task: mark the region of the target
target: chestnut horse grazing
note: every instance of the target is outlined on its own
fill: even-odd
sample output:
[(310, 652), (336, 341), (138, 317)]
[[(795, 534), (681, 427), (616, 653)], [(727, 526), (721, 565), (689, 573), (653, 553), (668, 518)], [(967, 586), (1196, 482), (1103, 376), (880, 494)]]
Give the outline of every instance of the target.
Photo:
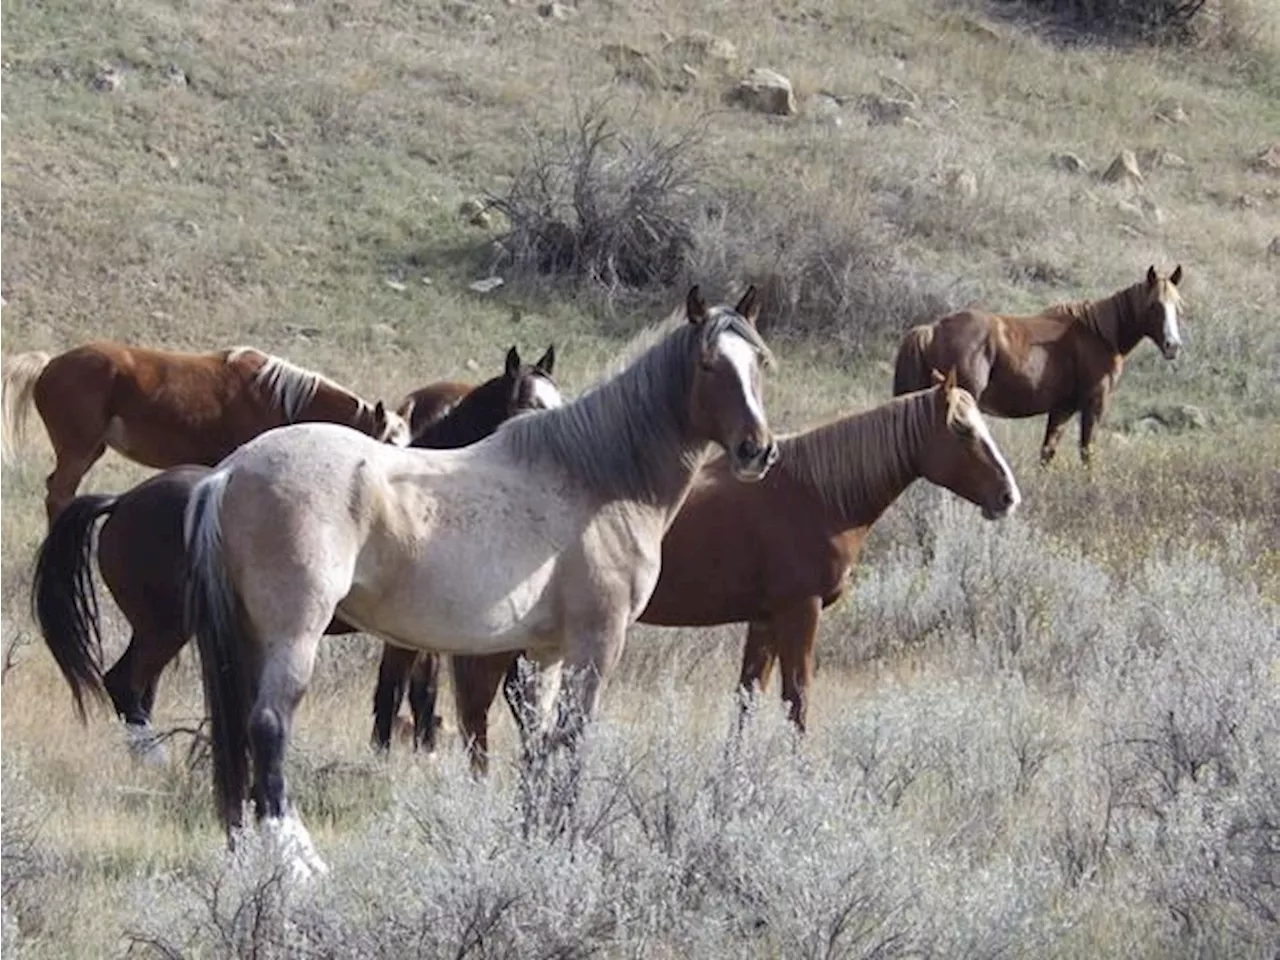
[(39, 411), (54, 449), (57, 463), (47, 480), (46, 509), (50, 522), (75, 495), (81, 479), (109, 447), (135, 461), (158, 469), (187, 464), (214, 465), (246, 441), (271, 428), (295, 422), (324, 421), (350, 426), (379, 440), (403, 446), (410, 440), (407, 423), (380, 403), (371, 404), (323, 376), (247, 346), (206, 354), (190, 354), (133, 347), (111, 342), (97, 342), (72, 349), (43, 362), (5, 365), (2, 403), (5, 435), (21, 436), (32, 405)]
[[(740, 481), (762, 480), (778, 455), (760, 399), (760, 370), (769, 353), (754, 327), (755, 289), (735, 307), (707, 305), (695, 286), (685, 301), (686, 322), (663, 325), (660, 339), (616, 374), (559, 409), (513, 419), (484, 441), (456, 450), (406, 450), (380, 445), (329, 425), (307, 424), (267, 432), (239, 449), (194, 489), (186, 517), (189, 610), (200, 651), (212, 732), (215, 793), (230, 842), (252, 791), (261, 825), (300, 879), (325, 869), (287, 797), (283, 765), (294, 711), (307, 687), (323, 630), (334, 615), (401, 647), (462, 655), (528, 650), (550, 675), (567, 665), (555, 714), (545, 710), (536, 748), (527, 752), (527, 784), (544, 775), (551, 752), (566, 749), (571, 760), (602, 686), (621, 655), (628, 627), (643, 610), (659, 576), (662, 538), (713, 443), (728, 450), (729, 471)], [(555, 814), (577, 794), (573, 763)]]
[(1002, 316), (967, 309), (909, 331), (898, 350), (893, 391), (897, 395), (927, 387), (931, 370), (956, 368), (959, 385), (976, 396), (984, 412), (1003, 417), (1018, 418), (1049, 414), (1040, 459), (1046, 465), (1054, 458), (1062, 432), (1073, 415), (1080, 412), (1080, 457), (1089, 464), (1093, 432), (1104, 413), (1121, 372), (1124, 358), (1144, 337), (1153, 340), (1168, 361), (1177, 358), (1181, 345), (1179, 326), (1181, 265), (1166, 278), (1150, 267), (1144, 280), (1103, 299), (1056, 305), (1034, 316)]
[[(1021, 498), (1016, 481), (970, 394), (956, 386), (953, 373), (941, 384), (811, 430), (779, 438), (780, 461), (761, 484), (734, 484), (724, 459), (713, 461), (700, 472), (663, 543), (661, 576), (639, 622), (667, 626), (701, 626), (741, 622), (749, 623), (740, 681), (745, 690), (767, 685), (775, 658), (781, 664), (781, 692), (793, 722), (804, 729), (820, 611), (840, 598), (870, 527), (913, 481), (921, 476), (977, 505), (988, 520), (1013, 512)], [(482, 772), (487, 766), (487, 713), (501, 682), (518, 724), (523, 724), (515, 657), (452, 657), (460, 729), (468, 741), (473, 767)]]
[[(117, 715), (126, 723), (132, 745), (145, 750), (152, 741), (149, 728), (159, 676), (189, 639), (183, 624), (183, 518), (193, 487), (213, 470), (192, 464), (169, 469), (118, 495), (83, 495), (75, 498), (55, 519), (35, 558), (32, 594), (35, 619), (72, 692), (79, 715), (85, 719), (84, 696), (108, 697)], [(421, 447), (456, 447), (478, 440), (518, 413), (561, 405), (559, 391), (550, 376), (554, 355), (550, 351), (535, 367), (522, 364), (514, 347), (508, 352), (505, 372), (478, 387), (463, 385), (468, 395), (456, 402), (433, 384), (414, 393), (421, 430), (413, 445)], [(133, 630), (124, 654), (104, 675), (99, 606), (91, 572), (94, 551), (103, 580)], [(423, 664), (414, 679), (418, 689), (431, 690), (431, 700), (415, 699), (415, 743), (433, 747), (435, 738), (434, 689), (425, 673), (433, 664)], [(404, 652), (388, 646), (383, 663), (399, 663)], [(352, 632), (339, 620), (328, 627), (327, 633)], [(387, 696), (396, 696), (389, 708), (393, 715), (402, 693), (393, 686)], [(104, 517), (96, 541), (94, 531)]]

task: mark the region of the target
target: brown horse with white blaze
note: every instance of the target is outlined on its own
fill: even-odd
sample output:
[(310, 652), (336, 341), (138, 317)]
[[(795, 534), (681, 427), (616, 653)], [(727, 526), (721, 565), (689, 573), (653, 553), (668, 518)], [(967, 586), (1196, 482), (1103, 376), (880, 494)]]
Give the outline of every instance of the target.
[(242, 444), (271, 428), (297, 422), (320, 421), (346, 425), (379, 440), (403, 447), (410, 440), (408, 426), (399, 415), (385, 408), (380, 400), (374, 405), (321, 375), (250, 347), (237, 347), (203, 355), (142, 348), (111, 342), (94, 342), (51, 357), (38, 353), (20, 355), (5, 365), (2, 403), (6, 444), (22, 434), (32, 406), (40, 413), (54, 449), (57, 464), (47, 480), (46, 509), (50, 522), (75, 495), (83, 477), (109, 447), (137, 463), (160, 469), (186, 464), (215, 465)]
[(1034, 316), (1005, 316), (968, 309), (909, 330), (898, 351), (894, 380), (895, 396), (928, 386), (931, 369), (956, 369), (959, 384), (977, 397), (983, 410), (995, 416), (1015, 418), (1049, 415), (1039, 459), (1046, 465), (1053, 459), (1064, 428), (1077, 411), (1080, 415), (1080, 455), (1083, 462), (1090, 463), (1093, 431), (1105, 412), (1127, 356), (1144, 337), (1153, 340), (1167, 360), (1177, 359), (1182, 343), (1179, 329), (1181, 265), (1166, 278), (1151, 265), (1144, 279), (1105, 298), (1055, 305)]

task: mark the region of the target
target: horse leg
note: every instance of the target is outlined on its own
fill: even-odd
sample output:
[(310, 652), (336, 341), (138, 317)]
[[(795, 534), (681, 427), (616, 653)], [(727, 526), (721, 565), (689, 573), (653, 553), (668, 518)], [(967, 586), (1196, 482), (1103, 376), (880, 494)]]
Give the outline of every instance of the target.
[(562, 660), (558, 657), (525, 652), (512, 663), (504, 677), (504, 693), (512, 710), (521, 738), (522, 748), (527, 755), (555, 731), (558, 720), (557, 700), (562, 690)]
[(1107, 405), (1108, 395), (1105, 392), (1092, 396), (1081, 410), (1079, 449), (1080, 459), (1086, 467), (1091, 465), (1092, 461), (1091, 447), (1094, 429), (1101, 420)]
[(418, 656), (418, 652), (384, 643), (373, 700), (374, 724), (371, 738), (372, 746), (383, 751), (389, 750), (394, 722), (405, 692), (409, 674)]
[(749, 623), (744, 649), (739, 684), (739, 731), (745, 722), (757, 693), (767, 689), (776, 658), (772, 623), (766, 620)]
[[(604, 680), (619, 660), (625, 636), (625, 627), (616, 638), (604, 634), (592, 654), (557, 676), (557, 691), (543, 689), (542, 701), (544, 718), (541, 731), (545, 744), (563, 758), (564, 766), (554, 770), (550, 793), (558, 829), (562, 830), (568, 826), (580, 794), (582, 774), (582, 740), (588, 723), (596, 714)], [(543, 763), (552, 758), (544, 756)]]
[(802, 733), (806, 729), (807, 711), (807, 692), (812, 679), (813, 667), (813, 652), (821, 610), (821, 597), (811, 597), (774, 615), (774, 637), (781, 668), (782, 697), (789, 705), (789, 718)]
[(1055, 457), (1058, 443), (1067, 424), (1075, 413), (1075, 409), (1071, 407), (1064, 407), (1051, 409), (1048, 414), (1045, 436), (1040, 453), (1040, 462), (1042, 466), (1047, 466)]
[[(482, 777), (488, 773), (488, 711), (501, 685), (509, 662), (512, 670), (516, 669), (520, 659), (504, 655), (487, 656), (456, 656), (452, 658), (455, 704), (462, 736), (467, 749), (473, 774)], [(508, 696), (508, 701), (519, 727), (521, 721), (520, 707)]]
[(521, 796), (523, 803), (523, 829), (526, 837), (541, 828), (558, 834), (568, 828), (580, 793), (582, 770), (581, 744), (587, 722), (595, 714), (603, 680), (616, 664), (625, 638), (625, 626), (616, 632), (594, 633), (578, 639), (574, 665), (562, 671), (560, 661), (540, 662), (540, 720), (531, 724), (524, 739), (524, 762), (521, 781)]
[(80, 482), (88, 471), (106, 451), (106, 444), (98, 440), (96, 446), (88, 445), (89, 452), (78, 455), (69, 451), (66, 445), (59, 443), (56, 448), (56, 461), (54, 471), (46, 478), (46, 514), (50, 523), (75, 496)]
[(411, 671), (409, 683), (409, 701), (414, 720), (414, 749), (434, 753), (437, 747), (437, 736), (440, 723), (436, 713), (441, 656), (433, 653), (420, 653)]
[(103, 679), (103, 685), (111, 700), (117, 716), (129, 725), (146, 726), (150, 723), (150, 712), (144, 701), (145, 690), (134, 686), (133, 680), (138, 647), (140, 643), (136, 630), (132, 635), (128, 646), (116, 663), (108, 670)]
[(283, 766), (294, 713), (310, 679), (319, 643), (318, 636), (301, 638), (287, 638), (263, 646), (267, 656), (257, 694), (248, 720), (248, 738), (254, 773), (254, 796), (257, 803), (257, 816), (264, 834), (282, 856), (295, 880), (305, 880), (316, 874), (325, 874), (329, 870), (319, 856), (305, 827), (288, 802)]
[(147, 764), (164, 764), (167, 760), (167, 753), (151, 732), (150, 724), (159, 670), (149, 676), (144, 667), (141, 652), (148, 644), (145, 638), (135, 631), (125, 652), (104, 676), (103, 683), (118, 716), (125, 722), (127, 744), (130, 753)]

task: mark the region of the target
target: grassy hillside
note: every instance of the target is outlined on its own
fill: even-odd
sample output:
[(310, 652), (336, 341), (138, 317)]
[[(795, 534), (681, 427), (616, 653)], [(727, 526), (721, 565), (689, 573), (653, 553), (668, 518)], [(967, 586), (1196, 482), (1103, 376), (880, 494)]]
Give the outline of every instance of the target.
[[(158, 717), (174, 733), (169, 764), (149, 769), (130, 760), (105, 716), (83, 729), (27, 614), (31, 556), (45, 530), (41, 502), (51, 455), (42, 438), (3, 470), (3, 949), (25, 956), (220, 956), (295, 951), (324, 955), (896, 956), (1273, 956), (1280, 947), (1280, 861), (1273, 838), (1280, 801), (1280, 490), (1279, 173), (1255, 159), (1280, 139), (1280, 21), (1271, 3), (1210, 3), (1193, 43), (1087, 43), (1030, 5), (931, 0), (783, 4), (328, 0), (216, 6), (165, 0), (11, 2), (3, 7), (3, 353), (109, 338), (187, 350), (249, 343), (321, 370), (369, 396), (393, 399), (432, 379), (486, 377), (512, 342), (528, 354), (557, 343), (560, 381), (572, 393), (590, 382), (629, 335), (679, 302), (690, 281), (726, 298), (755, 281), (769, 294), (768, 333), (782, 363), (767, 385), (771, 421), (788, 430), (887, 399), (896, 337), (912, 322), (971, 303), (1014, 312), (1119, 290), (1154, 265), (1184, 267), (1185, 350), (1174, 366), (1144, 343), (1129, 361), (1090, 473), (1074, 458), (1074, 425), (1052, 470), (1035, 465), (1042, 420), (994, 425), (1027, 498), (1017, 518), (995, 526), (934, 488), (914, 488), (878, 525), (849, 598), (825, 616), (811, 735), (797, 748), (769, 699), (740, 745), (729, 740), (742, 629), (636, 631), (592, 742), (581, 828), (557, 844), (525, 844), (514, 821), (514, 731), (495, 708), (501, 764), (491, 782), (472, 784), (454, 745), (430, 763), (399, 750), (384, 764), (366, 752), (374, 648), (358, 639), (329, 645), (300, 716), (292, 785), (335, 877), (314, 890), (285, 891), (253, 857), (229, 866), (212, 817), (193, 654), (164, 680)], [(478, 225), (458, 211), (475, 198), (527, 215), (531, 176), (584, 173), (600, 204), (631, 196), (684, 241), (652, 282), (604, 287), (590, 270), (528, 271), (493, 247), (514, 222), (495, 209)], [(726, 101), (725, 93), (754, 66), (790, 76), (798, 113), (770, 117)], [(121, 490), (147, 473), (109, 454), (81, 490)], [(1122, 149), (1135, 151), (1142, 179), (1110, 183), (1100, 175)], [(576, 138), (597, 121), (607, 135), (589, 166)], [(507, 284), (483, 295), (468, 286), (496, 271)], [(571, 219), (565, 196), (551, 190), (553, 216)], [(113, 653), (128, 629), (111, 607)]]

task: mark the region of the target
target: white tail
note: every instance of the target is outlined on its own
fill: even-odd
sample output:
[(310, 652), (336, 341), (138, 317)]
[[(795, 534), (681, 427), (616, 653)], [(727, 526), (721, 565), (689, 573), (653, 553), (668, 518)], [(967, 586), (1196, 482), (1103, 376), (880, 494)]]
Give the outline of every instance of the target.
[(50, 354), (41, 351), (30, 351), (5, 359), (0, 367), (0, 460), (8, 460), (25, 441), (33, 401), (34, 387), (40, 375), (51, 360)]

